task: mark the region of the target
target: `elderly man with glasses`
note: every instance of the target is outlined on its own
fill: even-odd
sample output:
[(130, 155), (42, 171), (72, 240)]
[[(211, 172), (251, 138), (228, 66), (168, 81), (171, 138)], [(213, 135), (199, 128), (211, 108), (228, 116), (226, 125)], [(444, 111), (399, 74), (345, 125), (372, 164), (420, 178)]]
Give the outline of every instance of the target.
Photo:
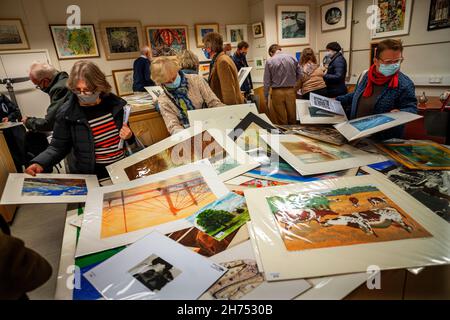
[[(413, 113), (417, 113), (417, 100), (415, 92), (415, 86), (412, 80), (400, 71), (403, 60), (403, 46), (400, 40), (387, 39), (379, 43), (373, 63), (367, 73), (362, 76), (356, 87), (354, 92), (346, 95), (337, 97), (336, 100), (340, 101), (346, 110), (350, 119), (354, 119), (376, 114), (403, 111)], [(375, 136), (376, 139), (383, 140), (394, 138), (402, 138), (404, 127), (400, 126), (383, 132)]]

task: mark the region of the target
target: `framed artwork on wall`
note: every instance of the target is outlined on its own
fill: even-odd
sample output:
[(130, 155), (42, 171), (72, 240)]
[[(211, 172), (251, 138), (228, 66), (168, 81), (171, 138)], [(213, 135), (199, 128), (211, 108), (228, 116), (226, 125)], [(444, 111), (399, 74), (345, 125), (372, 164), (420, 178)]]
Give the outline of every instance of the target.
[(185, 50), (189, 49), (188, 36), (188, 26), (178, 25), (180, 26), (148, 26), (145, 28), (147, 40), (147, 42), (151, 49), (153, 57), (166, 56), (174, 56), (181, 53)]
[(95, 29), (93, 24), (88, 24), (84, 25), (81, 25), (79, 29), (70, 29), (65, 25), (49, 25), (57, 55), (59, 60), (76, 59), (91, 58), (100, 57), (97, 41), (95, 33)]
[(260, 70), (260, 69), (264, 69), (265, 68), (265, 64), (264, 59), (263, 57), (255, 57), (254, 59), (255, 65), (255, 69)]
[(29, 45), (24, 29), (21, 19), (0, 19), (0, 50), (12, 50), (29, 49)]
[(321, 6), (321, 28), (322, 32), (334, 31), (335, 30), (346, 29), (346, 22), (347, 18), (346, 11), (346, 0), (334, 2), (326, 4)]
[(228, 42), (231, 42), (232, 47), (237, 47), (238, 43), (242, 41), (248, 41), (248, 36), (247, 25), (245, 24), (241, 24), (239, 25), (226, 25), (226, 30)]
[(215, 23), (210, 23), (206, 24), (195, 24), (195, 31), (197, 48), (202, 48), (203, 46), (203, 37), (207, 34), (213, 32), (219, 32), (219, 24)]
[(140, 49), (143, 43), (144, 43), (141, 23), (138, 21), (131, 21), (127, 22), (101, 22), (100, 25), (101, 37), (107, 60), (133, 59), (140, 56)]
[(441, 29), (448, 28), (450, 27), (450, 0), (431, 0), (430, 7), (428, 23), (428, 27), (427, 30), (429, 31)]
[(278, 44), (281, 46), (297, 46), (310, 44), (310, 7), (305, 5), (292, 6), (278, 5), (277, 7), (277, 24)]
[(257, 22), (252, 25), (253, 38), (257, 39), (258, 38), (263, 38), (264, 36), (264, 32), (263, 23), (261, 22)]
[(378, 8), (378, 14), (375, 28), (372, 31), (372, 39), (400, 36), (409, 34), (413, 4), (413, 0), (374, 0), (373, 5)]
[(116, 90), (118, 96), (123, 96), (132, 95), (133, 93), (133, 69), (123, 69), (121, 70), (113, 70), (112, 73)]

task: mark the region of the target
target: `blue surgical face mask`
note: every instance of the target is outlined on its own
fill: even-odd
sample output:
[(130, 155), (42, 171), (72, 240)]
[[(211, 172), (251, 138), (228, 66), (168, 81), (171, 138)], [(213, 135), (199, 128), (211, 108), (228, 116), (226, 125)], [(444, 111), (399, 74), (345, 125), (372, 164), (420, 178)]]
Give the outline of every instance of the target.
[(165, 84), (165, 87), (169, 89), (175, 89), (179, 87), (181, 83), (181, 78), (179, 74), (178, 73), (177, 77), (174, 82), (167, 84)]
[(399, 63), (395, 63), (397, 64), (387, 64), (389, 65), (384, 64), (380, 64), (379, 72), (383, 74), (384, 76), (388, 77), (393, 75), (397, 73), (400, 69), (401, 64)]

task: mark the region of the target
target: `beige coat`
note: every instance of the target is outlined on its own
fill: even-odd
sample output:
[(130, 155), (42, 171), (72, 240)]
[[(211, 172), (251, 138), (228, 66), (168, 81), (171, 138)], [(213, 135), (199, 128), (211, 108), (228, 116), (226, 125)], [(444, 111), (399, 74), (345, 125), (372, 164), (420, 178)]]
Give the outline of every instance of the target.
[(244, 104), (244, 98), (240, 89), (238, 78), (238, 72), (235, 64), (232, 59), (223, 52), (221, 52), (218, 56), (211, 72), (210, 85), (211, 89), (216, 95), (224, 104), (229, 105)]
[(323, 78), (324, 76), (325, 69), (317, 65), (310, 65), (308, 71), (306, 66), (303, 68), (304, 70), (302, 79), (297, 83), (296, 89), (301, 89), (303, 95), (309, 92), (325, 88), (327, 87), (325, 82)]
[[(188, 82), (188, 96), (196, 110), (197, 109), (202, 109), (204, 102), (208, 108), (223, 106), (222, 102), (221, 102), (210, 88), (204, 78), (199, 75), (185, 75)], [(180, 130), (185, 129), (178, 119), (179, 111), (177, 107), (167, 95), (165, 92), (159, 97), (158, 102), (163, 119), (170, 134), (173, 134)]]

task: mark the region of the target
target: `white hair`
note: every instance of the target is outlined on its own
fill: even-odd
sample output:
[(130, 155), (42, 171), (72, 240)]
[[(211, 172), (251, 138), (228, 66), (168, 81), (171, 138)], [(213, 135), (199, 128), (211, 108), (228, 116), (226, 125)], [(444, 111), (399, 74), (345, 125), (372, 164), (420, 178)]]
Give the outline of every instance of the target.
[(53, 79), (59, 71), (56, 68), (49, 64), (47, 63), (35, 62), (31, 65), (30, 70), (30, 75), (38, 81), (42, 81), (44, 79), (48, 79), (53, 80)]
[(142, 50), (140, 51), (142, 55), (147, 55), (150, 51), (150, 47), (148, 46), (144, 46), (140, 49)]

